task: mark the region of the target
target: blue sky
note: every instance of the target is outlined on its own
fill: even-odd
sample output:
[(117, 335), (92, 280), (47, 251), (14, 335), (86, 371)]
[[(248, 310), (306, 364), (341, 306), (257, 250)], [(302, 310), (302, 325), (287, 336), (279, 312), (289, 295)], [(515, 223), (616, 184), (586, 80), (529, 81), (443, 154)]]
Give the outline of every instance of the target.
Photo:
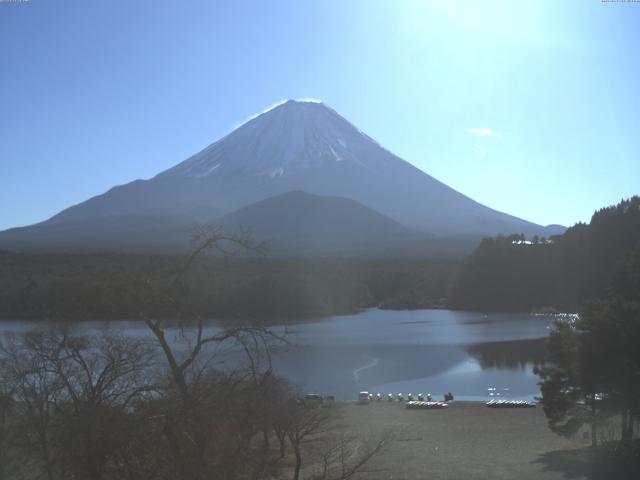
[(587, 222), (594, 210), (640, 192), (640, 3), (603, 2), (599, 0), (532, 2), (455, 2), (322, 0), (312, 1), (155, 1), (32, 1), (0, 3), (0, 229), (42, 221), (62, 209), (122, 183), (155, 175), (218, 139), (253, 114), (285, 98), (318, 97), (387, 148), (442, 181), (486, 205), (542, 224)]

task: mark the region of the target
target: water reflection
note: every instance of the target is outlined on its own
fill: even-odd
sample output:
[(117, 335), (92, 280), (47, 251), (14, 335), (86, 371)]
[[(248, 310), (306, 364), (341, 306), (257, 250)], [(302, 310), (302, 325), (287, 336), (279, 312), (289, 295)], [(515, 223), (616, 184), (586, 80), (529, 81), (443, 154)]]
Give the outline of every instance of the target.
[(540, 365), (545, 362), (546, 354), (546, 341), (544, 338), (534, 339), (517, 340), (494, 342), (486, 342), (473, 344), (466, 346), (466, 351), (474, 358), (478, 360), (482, 368), (496, 368), (525, 369)]

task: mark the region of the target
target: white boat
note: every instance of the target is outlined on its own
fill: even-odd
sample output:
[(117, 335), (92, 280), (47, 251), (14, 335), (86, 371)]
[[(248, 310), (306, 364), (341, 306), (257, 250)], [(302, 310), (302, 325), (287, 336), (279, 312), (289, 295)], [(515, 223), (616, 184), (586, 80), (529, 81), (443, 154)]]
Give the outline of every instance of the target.
[(357, 403), (361, 405), (368, 404), (370, 403), (370, 396), (369, 392), (365, 391), (363, 391), (359, 393)]
[(486, 403), (486, 406), (490, 408), (535, 408), (536, 406), (535, 402), (530, 402), (522, 400), (513, 400), (493, 399)]

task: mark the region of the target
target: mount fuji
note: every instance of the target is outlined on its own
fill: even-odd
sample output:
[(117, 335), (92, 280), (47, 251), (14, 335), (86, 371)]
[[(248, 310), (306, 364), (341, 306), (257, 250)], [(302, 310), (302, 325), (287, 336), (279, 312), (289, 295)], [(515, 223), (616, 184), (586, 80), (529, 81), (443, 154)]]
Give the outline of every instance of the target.
[[(363, 228), (363, 218), (370, 239), (375, 239), (376, 232), (385, 232), (381, 237), (388, 238), (392, 229), (394, 239), (403, 236), (480, 236), (517, 233), (546, 236), (564, 231), (560, 226), (544, 227), (487, 207), (456, 191), (388, 151), (325, 104), (319, 102), (288, 100), (251, 119), (227, 135), (186, 160), (148, 180), (138, 180), (119, 186), (63, 211), (46, 221), (32, 226), (0, 231), (0, 247), (19, 248), (126, 249), (133, 244), (140, 248), (175, 245), (184, 235), (184, 226), (197, 221), (213, 221), (236, 226), (239, 218), (246, 220), (245, 228), (272, 223), (280, 226), (279, 237), (301, 234), (300, 229), (282, 219), (309, 226), (316, 222), (337, 227), (326, 234), (333, 237), (348, 239)], [(335, 209), (346, 208), (340, 214), (340, 222), (331, 222), (329, 204)], [(295, 216), (286, 216), (287, 202), (300, 204)], [(279, 196), (279, 200), (260, 206), (252, 218), (252, 205)], [(301, 202), (304, 194), (314, 197)]]

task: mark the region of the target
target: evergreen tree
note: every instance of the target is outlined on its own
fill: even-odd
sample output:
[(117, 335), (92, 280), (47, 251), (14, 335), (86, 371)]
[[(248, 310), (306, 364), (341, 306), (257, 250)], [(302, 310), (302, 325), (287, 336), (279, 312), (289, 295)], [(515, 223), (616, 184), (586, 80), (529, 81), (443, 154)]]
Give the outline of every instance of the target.
[(536, 370), (541, 379), (542, 403), (551, 429), (556, 433), (568, 435), (575, 433), (580, 426), (587, 422), (592, 426), (592, 444), (596, 444), (596, 428), (599, 420), (616, 416), (620, 418), (620, 438), (624, 443), (632, 440), (640, 412), (640, 291), (640, 249), (621, 260), (613, 277), (614, 281), (607, 297), (586, 303), (578, 320), (574, 322), (558, 322), (549, 338), (548, 347), (550, 365)]
[(581, 350), (580, 339), (574, 322), (558, 321), (548, 340), (548, 349), (550, 366), (538, 368), (534, 371), (541, 377), (542, 405), (551, 430), (559, 435), (568, 436), (574, 435), (583, 425), (587, 424), (591, 426), (591, 440), (593, 445), (597, 445), (597, 426), (599, 413), (596, 392), (590, 374), (579, 361)]

